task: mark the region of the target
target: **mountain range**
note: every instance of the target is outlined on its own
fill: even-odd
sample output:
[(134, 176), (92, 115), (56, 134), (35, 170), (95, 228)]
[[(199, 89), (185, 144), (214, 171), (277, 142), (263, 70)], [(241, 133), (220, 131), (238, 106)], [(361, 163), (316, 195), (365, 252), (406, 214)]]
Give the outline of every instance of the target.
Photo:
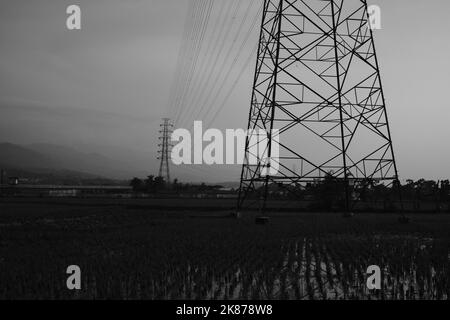
[(103, 177), (113, 179), (129, 179), (135, 175), (143, 174), (137, 170), (129, 169), (130, 165), (119, 160), (110, 158), (98, 153), (86, 153), (70, 147), (48, 144), (40, 144), (20, 145), (9, 143), (0, 143), (0, 167), (10, 169), (41, 173), (50, 171), (69, 172), (73, 173), (78, 172), (80, 176)]
[[(38, 183), (77, 183), (90, 183), (103, 182), (112, 183), (128, 181), (135, 177), (144, 178), (158, 172), (156, 157), (150, 153), (124, 148), (81, 146), (74, 147), (43, 143), (25, 144), (16, 144), (5, 142), (0, 144), (0, 169), (4, 169), (8, 175), (27, 178)], [(225, 187), (236, 188), (240, 185), (238, 181), (226, 182), (218, 182), (208, 177), (207, 173), (185, 170), (190, 168), (178, 168), (173, 166), (172, 179), (176, 178), (181, 182), (203, 182), (223, 185)], [(88, 151), (94, 149), (100, 151), (96, 152)]]

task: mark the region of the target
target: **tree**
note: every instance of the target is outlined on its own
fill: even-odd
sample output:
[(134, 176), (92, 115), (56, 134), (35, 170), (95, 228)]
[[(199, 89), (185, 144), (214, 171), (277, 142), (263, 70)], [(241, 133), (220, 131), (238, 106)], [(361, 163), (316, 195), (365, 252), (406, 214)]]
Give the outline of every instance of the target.
[(140, 179), (136, 177), (134, 177), (130, 182), (130, 186), (132, 187), (134, 192), (137, 192), (142, 191), (142, 190), (144, 186), (144, 182)]
[(164, 190), (166, 186), (166, 183), (163, 177), (162, 177), (159, 176), (154, 179), (154, 187), (156, 192)]
[(178, 183), (178, 179), (174, 179), (173, 184), (172, 182), (173, 188), (174, 191), (178, 193), (180, 191), (180, 187), (181, 187), (183, 186)]

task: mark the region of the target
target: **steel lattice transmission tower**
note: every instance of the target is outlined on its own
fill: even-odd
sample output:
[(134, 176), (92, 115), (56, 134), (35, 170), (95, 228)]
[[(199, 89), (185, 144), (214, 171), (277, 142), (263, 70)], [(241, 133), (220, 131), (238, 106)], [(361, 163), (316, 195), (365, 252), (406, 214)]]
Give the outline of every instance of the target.
[[(354, 184), (369, 180), (393, 186), (398, 177), (379, 69), (369, 17), (366, 0), (265, 0), (248, 127), (250, 135), (247, 139), (245, 161), (242, 171), (238, 206), (239, 210), (257, 198), (266, 202), (270, 185), (276, 184), (293, 193), (299, 185), (317, 181), (327, 176), (341, 182), (346, 201), (346, 210), (351, 207), (351, 189)], [(279, 129), (279, 158), (272, 158), (269, 162), (262, 160), (261, 153), (273, 157), (272, 150), (273, 145), (272, 129)], [(267, 131), (265, 138), (257, 140), (259, 154), (253, 154), (251, 134), (260, 128)], [(261, 174), (276, 165), (279, 169), (277, 174)], [(250, 157), (258, 157), (258, 164), (248, 162)]]
[(160, 136), (159, 138), (160, 142), (158, 145), (159, 149), (158, 153), (159, 153), (158, 159), (161, 160), (160, 165), (159, 172), (159, 176), (164, 178), (167, 183), (170, 183), (169, 153), (171, 149), (170, 138), (170, 134), (172, 133), (172, 129), (173, 125), (170, 122), (170, 118), (164, 118), (162, 124), (160, 125), (161, 129), (159, 132)]

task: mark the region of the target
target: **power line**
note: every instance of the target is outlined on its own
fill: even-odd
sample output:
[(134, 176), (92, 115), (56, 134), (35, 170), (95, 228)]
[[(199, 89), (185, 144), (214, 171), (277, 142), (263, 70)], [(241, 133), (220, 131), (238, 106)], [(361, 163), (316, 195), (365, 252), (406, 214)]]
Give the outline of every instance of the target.
[[(239, 5), (239, 0), (234, 0), (233, 2), (229, 2), (225, 16), (219, 29), (220, 31), (219, 35), (216, 40), (214, 47), (213, 52), (220, 47), (223, 48), (226, 39), (229, 34), (225, 30), (229, 30), (230, 28), (225, 29), (226, 25), (227, 18), (230, 14), (234, 6), (235, 8), (235, 13), (237, 8), (236, 5)], [(218, 49), (216, 54), (214, 60), (210, 65), (208, 69), (208, 75), (203, 83), (200, 96), (201, 96), (206, 89), (211, 79), (213, 72), (222, 53), (222, 49)], [(176, 120), (178, 123), (178, 119), (185, 114), (189, 115), (192, 108), (194, 105), (194, 109), (196, 104), (194, 102), (187, 107), (182, 109)]]
[[(253, 30), (256, 26), (258, 21), (259, 15), (262, 11), (262, 5), (257, 14), (254, 18), (247, 33), (232, 62), (232, 63), (225, 74), (225, 76), (218, 89), (205, 114), (204, 118), (206, 119), (209, 113), (214, 107), (216, 101), (219, 97), (221, 92), (222, 92), (222, 88), (232, 73), (237, 64), (239, 60), (240, 55), (244, 52), (244, 49), (249, 40)], [(241, 70), (234, 83), (241, 77), (245, 69), (241, 69)], [(202, 107), (203, 109), (207, 104), (210, 99), (206, 99)], [(217, 77), (215, 82), (213, 88), (218, 84), (219, 77)], [(210, 94), (208, 98), (212, 95)], [(210, 91), (213, 92), (213, 90)]]
[(188, 16), (185, 23), (185, 31), (184, 29), (182, 44), (179, 50), (178, 59), (176, 69), (176, 74), (181, 76), (175, 76), (175, 80), (173, 83), (173, 91), (169, 91), (175, 93), (170, 95), (169, 105), (171, 112), (175, 112), (175, 102), (177, 98), (177, 95), (184, 80), (185, 72), (187, 65), (188, 58), (189, 54), (189, 50), (191, 41), (190, 40), (194, 31), (194, 25), (196, 20), (196, 16), (198, 8), (198, 1), (190, 0), (189, 5)]
[[(177, 98), (175, 102), (176, 108), (180, 108), (191, 85), (192, 78), (195, 74), (195, 72), (197, 65), (199, 54), (202, 46), (205, 33), (209, 20), (213, 4), (212, 0), (205, 0), (202, 4), (203, 7), (200, 13), (199, 23), (197, 25), (194, 29), (194, 38), (192, 42), (193, 43), (191, 53), (190, 62), (190, 66), (185, 76), (185, 80), (183, 88), (177, 92)], [(176, 115), (175, 122), (176, 122), (178, 117)], [(210, 4), (206, 7), (207, 2)]]
[[(200, 75), (204, 73), (206, 68), (209, 64), (211, 59), (211, 49), (213, 48), (212, 44), (214, 43), (214, 40), (218, 41), (218, 38), (216, 34), (219, 29), (218, 27), (222, 23), (218, 22), (220, 23), (215, 23), (213, 26), (212, 32), (210, 32), (210, 34), (209, 41), (207, 41), (208, 45), (204, 53), (203, 58), (204, 62), (201, 64), (201, 68), (199, 71)], [(231, 2), (224, 1), (220, 1), (221, 5), (218, 11), (217, 15), (223, 19), (225, 19), (225, 15), (223, 15), (223, 12), (227, 3), (229, 4)], [(198, 77), (197, 76), (197, 80), (195, 84), (194, 83), (194, 88), (198, 88), (202, 84), (200, 82), (204, 80), (204, 78)], [(177, 109), (177, 113), (181, 112), (183, 110)], [(178, 113), (175, 117), (175, 119), (178, 119)]]
[(211, 0), (207, 0), (209, 4), (207, 11), (204, 17), (202, 17), (203, 20), (200, 27), (199, 34), (196, 45), (193, 52), (194, 52), (193, 63), (188, 77), (188, 81), (182, 94), (179, 99), (178, 103), (182, 105), (186, 98), (189, 93), (189, 90), (191, 86), (192, 80), (196, 73), (196, 69), (198, 60), (203, 43), (205, 32), (206, 31), (210, 16), (213, 2)]
[(208, 127), (210, 127), (222, 110), (226, 103), (229, 99), (234, 91), (241, 78), (245, 72), (255, 54), (257, 50), (257, 44), (251, 52), (239, 74), (237, 78), (228, 92), (221, 104), (219, 104), (219, 108), (216, 111), (214, 115), (208, 124)]

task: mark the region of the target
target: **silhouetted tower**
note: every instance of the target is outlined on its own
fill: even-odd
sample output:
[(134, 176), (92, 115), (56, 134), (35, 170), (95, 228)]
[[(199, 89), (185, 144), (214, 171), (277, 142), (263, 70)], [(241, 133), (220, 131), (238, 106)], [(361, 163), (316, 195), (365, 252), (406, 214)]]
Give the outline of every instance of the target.
[(163, 122), (160, 126), (161, 127), (159, 141), (160, 139), (159, 148), (159, 152), (158, 150), (159, 155), (158, 159), (161, 159), (159, 171), (159, 176), (164, 178), (167, 183), (170, 183), (170, 175), (169, 160), (169, 156), (171, 148), (170, 139), (170, 134), (172, 133), (172, 129), (173, 125), (170, 123), (170, 119), (164, 117)]
[[(315, 183), (327, 177), (337, 182), (341, 187), (346, 210), (351, 210), (352, 204), (351, 196), (354, 185), (377, 182), (393, 186), (398, 179), (398, 175), (376, 53), (366, 0), (265, 0), (259, 43), (248, 126), (249, 134), (246, 144), (245, 162), (242, 169), (238, 206), (239, 210), (258, 202), (266, 208), (267, 197), (271, 194), (271, 187), (282, 188), (294, 198), (299, 196), (299, 190), (308, 183)], [(278, 141), (279, 157), (273, 154), (273, 140), (272, 133), (274, 129), (279, 130)], [(263, 139), (252, 140), (252, 136), (259, 128), (268, 132)], [(267, 168), (278, 168), (277, 173), (268, 172)], [(252, 141), (257, 141), (258, 148), (252, 148)], [(258, 163), (250, 162), (249, 158), (256, 158)], [(270, 160), (265, 159), (260, 155), (267, 155)]]

